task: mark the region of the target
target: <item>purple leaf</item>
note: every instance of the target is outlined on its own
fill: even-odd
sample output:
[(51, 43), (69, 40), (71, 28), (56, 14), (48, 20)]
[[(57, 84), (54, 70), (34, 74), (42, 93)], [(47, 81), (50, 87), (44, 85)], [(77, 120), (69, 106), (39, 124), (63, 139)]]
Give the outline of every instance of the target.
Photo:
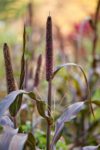
[(14, 91), (7, 95), (0, 103), (0, 119), (4, 113), (15, 100), (16, 100), (17, 96), (24, 94), (25, 94), (31, 98), (32, 99), (36, 101), (37, 108), (40, 115), (44, 118), (50, 121), (53, 119), (49, 117), (48, 117), (46, 113), (46, 103), (42, 100), (33, 92), (27, 92), (23, 90), (18, 90)]
[(0, 125), (5, 125), (9, 126), (13, 128), (14, 126), (13, 122), (11, 120), (8, 116), (2, 116), (4, 117), (0, 118)]
[(8, 150), (23, 150), (23, 149), (26, 143), (26, 146), (28, 144), (31, 149), (32, 147), (32, 150), (35, 150), (35, 141), (34, 137), (31, 133), (27, 134), (24, 134), (21, 133), (14, 135), (10, 143), (9, 148)]
[(19, 133), (18, 134), (18, 129), (14, 129), (8, 126), (3, 126), (3, 130), (0, 135), (0, 150), (23, 150), (24, 146), (26, 145), (30, 148), (32, 148), (32, 150), (35, 150), (35, 139), (33, 135), (32, 134), (32, 133), (25, 134)]
[(55, 132), (51, 145), (51, 148), (52, 150), (54, 146), (59, 139), (61, 135), (62, 131), (64, 127), (64, 123), (67, 122), (68, 122), (74, 118), (76, 117), (76, 115), (85, 107), (84, 103), (86, 102), (78, 102), (76, 103), (75, 103), (69, 106), (58, 119), (56, 123)]
[(8, 126), (3, 126), (3, 131), (0, 135), (0, 149), (3, 150), (8, 150), (9, 145), (11, 140), (13, 136), (17, 134), (18, 130), (19, 129), (14, 129)]
[(96, 146), (86, 146), (81, 149), (83, 150), (98, 150), (98, 149), (100, 146), (100, 145)]

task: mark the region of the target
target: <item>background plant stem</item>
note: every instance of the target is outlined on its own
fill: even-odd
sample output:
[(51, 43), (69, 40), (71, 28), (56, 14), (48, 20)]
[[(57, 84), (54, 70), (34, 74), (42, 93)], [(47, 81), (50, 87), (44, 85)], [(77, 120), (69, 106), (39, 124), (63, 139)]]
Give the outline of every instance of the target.
[(93, 61), (92, 65), (94, 69), (96, 66), (96, 57), (95, 59), (96, 55), (96, 49), (98, 37), (97, 31), (98, 29), (97, 30), (98, 23), (98, 19), (100, 8), (100, 0), (98, 0), (98, 2), (95, 14), (94, 23), (94, 37), (92, 51)]

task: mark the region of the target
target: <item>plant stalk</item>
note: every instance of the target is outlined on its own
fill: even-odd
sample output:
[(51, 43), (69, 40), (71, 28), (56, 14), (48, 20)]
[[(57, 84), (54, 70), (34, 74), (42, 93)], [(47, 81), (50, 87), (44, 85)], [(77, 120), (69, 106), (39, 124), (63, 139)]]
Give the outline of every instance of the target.
[(98, 0), (98, 2), (95, 14), (94, 23), (94, 37), (92, 50), (92, 54), (93, 58), (92, 67), (95, 68), (96, 66), (96, 50), (98, 38), (98, 32), (97, 34), (98, 30), (97, 32), (98, 28), (97, 25), (98, 27), (98, 19), (100, 8), (100, 0)]
[[(52, 88), (52, 82), (53, 81), (49, 80), (48, 85), (48, 102), (47, 100), (48, 107), (48, 116), (51, 117), (51, 102)], [(51, 126), (49, 122), (47, 122), (47, 141), (46, 150), (50, 150), (50, 140), (51, 130)]]

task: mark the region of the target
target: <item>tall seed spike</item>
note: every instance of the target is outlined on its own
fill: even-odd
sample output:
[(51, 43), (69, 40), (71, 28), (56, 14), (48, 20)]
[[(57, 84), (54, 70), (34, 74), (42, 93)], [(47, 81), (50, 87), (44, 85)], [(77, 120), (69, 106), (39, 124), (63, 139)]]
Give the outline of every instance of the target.
[(39, 84), (40, 76), (40, 72), (42, 61), (42, 55), (40, 54), (37, 61), (37, 66), (35, 74), (34, 85), (34, 87), (37, 87)]
[(53, 70), (53, 49), (52, 34), (52, 20), (51, 16), (48, 16), (46, 26), (46, 80), (49, 81), (50, 81)]
[(6, 75), (7, 89), (8, 94), (9, 93), (15, 90), (16, 90), (16, 84), (14, 79), (12, 66), (11, 61), (10, 53), (9, 48), (7, 44), (8, 43), (4, 43), (3, 50), (4, 55), (5, 67)]

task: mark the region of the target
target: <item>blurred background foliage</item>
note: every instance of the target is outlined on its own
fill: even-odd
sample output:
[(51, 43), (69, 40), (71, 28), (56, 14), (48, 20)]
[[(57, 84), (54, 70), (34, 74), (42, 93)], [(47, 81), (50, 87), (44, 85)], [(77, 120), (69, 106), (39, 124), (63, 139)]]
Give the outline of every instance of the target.
[[(55, 42), (54, 47), (57, 47), (59, 50), (59, 46), (56, 41), (57, 41), (55, 36), (57, 35), (57, 34), (62, 36), (62, 40), (64, 40), (65, 41), (69, 33), (75, 32), (73, 30), (73, 29), (76, 23), (77, 25), (81, 20), (86, 18), (86, 16), (93, 14), (95, 10), (97, 2), (97, 0), (88, 0), (90, 1), (82, 0), (71, 0), (69, 1), (53, 0), (7, 0), (0, 0), (0, 48), (1, 54), (0, 52), (1, 57), (0, 62), (1, 60), (0, 66), (2, 66), (2, 46), (4, 42), (8, 42), (12, 48), (12, 46), (13, 46), (19, 58), (21, 48), (23, 27), (25, 20), (28, 20), (30, 13), (31, 9), (29, 5), (30, 5), (31, 2), (32, 8), (32, 24), (34, 32), (33, 39), (35, 43), (35, 44), (40, 45), (40, 41), (41, 33), (43, 37), (42, 36), (41, 50), (44, 51), (45, 27), (45, 25), (46, 19), (49, 13), (52, 15), (55, 33), (54, 31), (54, 44)], [(1, 74), (0, 78), (4, 75), (4, 71), (2, 70), (0, 74)], [(68, 49), (72, 47), (69, 45), (67, 45)], [(37, 45), (37, 49), (40, 49), (40, 46), (38, 47)], [(68, 50), (68, 53), (70, 53), (70, 50)], [(59, 44), (62, 45), (64, 44)]]

